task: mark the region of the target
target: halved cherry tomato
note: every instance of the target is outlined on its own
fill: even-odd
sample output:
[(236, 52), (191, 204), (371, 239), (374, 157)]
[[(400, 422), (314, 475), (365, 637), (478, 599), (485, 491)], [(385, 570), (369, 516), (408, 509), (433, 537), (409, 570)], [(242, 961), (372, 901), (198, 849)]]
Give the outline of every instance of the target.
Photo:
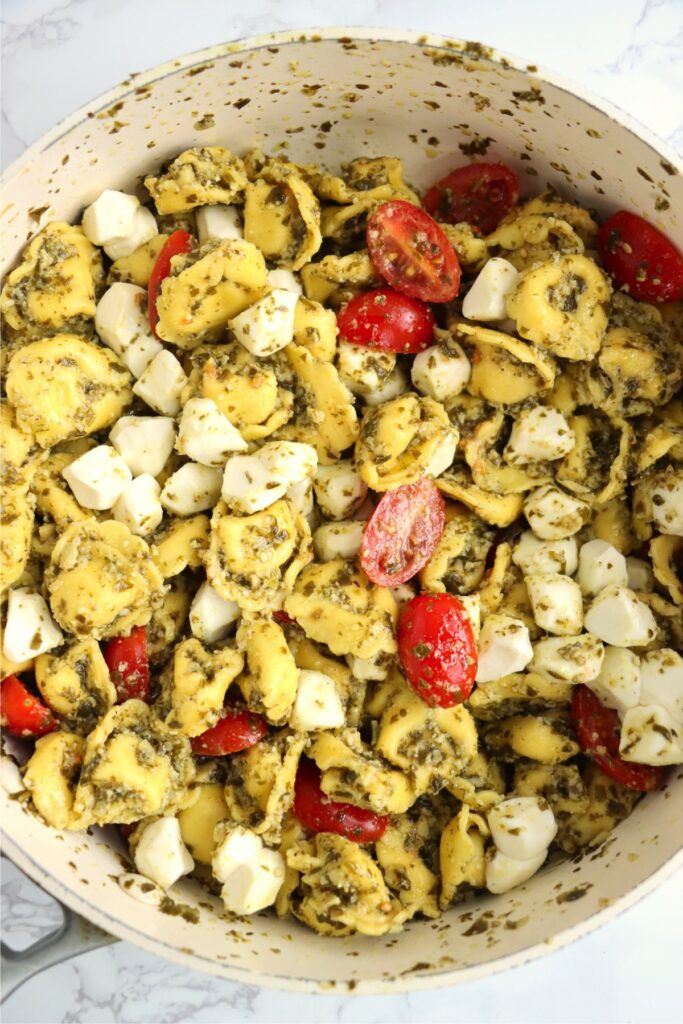
[(282, 625), (295, 624), (295, 620), (284, 610), (277, 610), (272, 613), (272, 618), (277, 622)]
[(448, 593), (426, 593), (413, 598), (404, 608), (399, 621), (397, 638), (399, 657), (409, 683), (420, 698), (430, 706), (449, 707), (459, 704), (468, 698), (473, 689), (478, 661), (476, 642), (469, 619), (460, 601)]
[(401, 486), (384, 494), (365, 526), (360, 551), (360, 562), (365, 573), (372, 582), (385, 587), (397, 586), (414, 576), (428, 561), (436, 548), (445, 526), (445, 504), (442, 495), (431, 479), (424, 477), (414, 483)]
[(36, 696), (29, 691), (18, 677), (9, 674), (0, 684), (0, 723), (11, 735), (27, 738), (37, 738), (53, 731), (58, 727), (58, 723), (51, 710)]
[(390, 822), (388, 817), (348, 803), (334, 801), (323, 793), (320, 782), (320, 771), (313, 761), (303, 757), (299, 763), (296, 777), (293, 810), (296, 817), (303, 826), (314, 832), (333, 832), (359, 844), (373, 842), (381, 838)]
[(484, 234), (488, 234), (494, 230), (506, 214), (518, 202), (520, 191), (519, 180), (514, 171), (501, 163), (474, 163), (453, 170), (428, 190), (423, 199), (425, 209), (438, 221), (451, 224), (466, 223), (478, 229)]
[(152, 269), (148, 285), (148, 316), (150, 328), (153, 335), (157, 338), (156, 327), (158, 322), (157, 301), (163, 280), (169, 276), (171, 268), (171, 259), (178, 254), (190, 252), (192, 247), (192, 236), (187, 232), (179, 229), (173, 232), (168, 238), (160, 250)]
[(619, 287), (637, 299), (649, 302), (665, 302), (678, 301), (683, 298), (683, 254), (654, 226), (639, 216), (627, 211), (618, 211), (603, 223), (599, 232), (599, 250), (603, 264)]
[(223, 710), (222, 716), (217, 724), (200, 735), (190, 739), (193, 753), (203, 756), (219, 756), (235, 753), (253, 746), (263, 738), (267, 731), (267, 724), (261, 716), (243, 707), (227, 705)]
[(378, 205), (367, 221), (367, 243), (371, 258), (381, 276), (396, 290), (406, 295), (428, 302), (444, 303), (456, 297), (459, 291), (461, 271), (455, 250), (438, 224), (418, 206), (402, 200), (394, 200)]
[(337, 322), (341, 338), (354, 344), (378, 350), (400, 353), (417, 353), (432, 343), (434, 339), (435, 318), (430, 308), (420, 301), (389, 288), (379, 288), (358, 296), (345, 305), (337, 316)]
[(571, 715), (579, 743), (584, 753), (593, 760), (604, 774), (630, 789), (643, 792), (657, 789), (663, 782), (666, 774), (663, 768), (624, 761), (619, 754), (621, 724), (617, 712), (605, 706), (587, 686), (581, 684), (574, 687), (571, 709)]
[(129, 636), (113, 638), (104, 646), (103, 655), (109, 670), (111, 678), (117, 692), (117, 702), (121, 703), (130, 699), (149, 700), (149, 668), (147, 642), (147, 635), (145, 627), (135, 627)]

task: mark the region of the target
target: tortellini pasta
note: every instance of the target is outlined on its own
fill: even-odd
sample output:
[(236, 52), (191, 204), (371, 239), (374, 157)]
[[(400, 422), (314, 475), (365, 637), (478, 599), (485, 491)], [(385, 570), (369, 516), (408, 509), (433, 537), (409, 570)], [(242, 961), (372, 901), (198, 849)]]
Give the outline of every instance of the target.
[(174, 650), (172, 683), (169, 694), (171, 709), (166, 719), (166, 724), (183, 735), (191, 737), (197, 736), (214, 726), (220, 717), (227, 689), (242, 669), (244, 660), (242, 654), (228, 645), (214, 652), (206, 650), (196, 637), (182, 642)]
[(146, 176), (145, 185), (153, 198), (159, 214), (177, 214), (206, 204), (233, 203), (242, 200), (247, 183), (244, 165), (241, 160), (223, 147), (198, 147), (184, 151), (172, 161), (165, 172), (159, 176)]
[(489, 328), (458, 322), (453, 329), (455, 335), (465, 346), (474, 346), (469, 392), (493, 405), (516, 405), (542, 393), (553, 386), (557, 370), (556, 364), (553, 358), (534, 344), (529, 344), (505, 333)]
[(310, 186), (296, 167), (283, 161), (267, 160), (246, 187), (244, 209), (244, 238), (256, 245), (266, 258), (282, 266), (297, 270), (307, 264), (320, 247), (322, 240), (320, 225), (320, 206)]

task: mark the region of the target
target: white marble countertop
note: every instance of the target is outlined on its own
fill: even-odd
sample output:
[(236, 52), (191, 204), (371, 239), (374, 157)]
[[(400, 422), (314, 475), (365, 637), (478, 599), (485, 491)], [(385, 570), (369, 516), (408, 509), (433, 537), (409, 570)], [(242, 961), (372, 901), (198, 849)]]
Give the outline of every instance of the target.
[[(567, 7), (542, 0), (419, 0), (345, 0), (343, 5), (325, 0), (250, 0), (249, 4), (211, 0), (4, 0), (2, 14), (2, 162), (4, 166), (63, 116), (134, 71), (210, 44), (269, 30), (339, 24), (404, 27), (480, 40), (561, 72), (613, 100), (675, 146), (683, 150), (683, 0), (574, 0)], [(408, 995), (355, 998), (305, 996), (264, 991), (195, 974), (122, 943), (80, 956), (33, 979), (9, 998), (2, 1009), (4, 1022), (279, 1022), (472, 1022), (617, 1022), (681, 1024), (680, 951), (682, 938), (683, 875), (679, 874), (625, 915), (575, 945), (512, 972), (455, 989)], [(49, 907), (11, 867), (2, 872), (6, 932), (23, 929), (26, 944), (34, 921), (54, 922)]]

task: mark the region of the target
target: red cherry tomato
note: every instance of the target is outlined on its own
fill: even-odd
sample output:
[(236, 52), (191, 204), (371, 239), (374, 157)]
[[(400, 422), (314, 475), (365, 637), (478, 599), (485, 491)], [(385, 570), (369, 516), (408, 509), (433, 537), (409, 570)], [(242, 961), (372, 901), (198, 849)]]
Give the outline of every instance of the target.
[(295, 620), (284, 610), (277, 610), (273, 612), (272, 617), (275, 621), (282, 625), (295, 624)]
[(118, 637), (109, 641), (104, 648), (103, 655), (117, 692), (117, 702), (121, 703), (130, 699), (149, 700), (149, 668), (147, 642), (147, 635), (145, 627), (135, 627), (128, 637)]
[(621, 724), (617, 712), (605, 706), (587, 686), (581, 684), (574, 687), (571, 709), (571, 715), (580, 745), (585, 754), (593, 760), (604, 774), (630, 789), (643, 792), (657, 789), (663, 782), (666, 774), (663, 768), (624, 761), (619, 754)]
[(519, 180), (514, 171), (501, 163), (473, 163), (454, 170), (430, 188), (424, 196), (424, 208), (438, 221), (451, 224), (466, 223), (478, 229), (484, 234), (493, 232), (507, 212), (517, 204), (520, 192)]
[(420, 301), (389, 288), (380, 288), (358, 296), (345, 305), (338, 315), (337, 320), (340, 336), (348, 342), (378, 350), (402, 353), (417, 353), (433, 342), (435, 323), (434, 315), (429, 307)]
[(408, 296), (428, 302), (444, 303), (456, 297), (459, 291), (461, 271), (457, 255), (443, 231), (431, 217), (417, 206), (402, 200), (395, 200), (379, 205), (367, 220), (367, 243), (371, 258), (380, 274), (394, 289)]
[(152, 269), (148, 285), (148, 314), (150, 329), (153, 335), (157, 338), (156, 327), (158, 322), (157, 301), (163, 280), (169, 276), (171, 268), (171, 259), (178, 254), (190, 252), (192, 247), (192, 239), (190, 234), (182, 230), (176, 230), (168, 238), (163, 245), (157, 257)]
[(29, 691), (18, 677), (9, 674), (0, 684), (0, 723), (11, 735), (27, 738), (37, 738), (53, 731), (58, 727), (58, 723), (51, 710), (36, 696)]
[(399, 657), (409, 683), (421, 699), (430, 706), (449, 707), (462, 703), (472, 692), (478, 663), (476, 642), (469, 619), (460, 601), (454, 595), (426, 593), (413, 598), (404, 608), (399, 621), (397, 638)]
[(667, 302), (678, 301), (683, 298), (683, 256), (664, 234), (647, 221), (635, 214), (620, 210), (605, 221), (599, 230), (599, 250), (603, 264), (618, 286), (637, 299), (649, 302)]
[(217, 724), (200, 735), (190, 739), (193, 753), (203, 756), (220, 756), (235, 753), (253, 746), (263, 738), (267, 731), (267, 724), (261, 716), (243, 707), (233, 706), (226, 706), (220, 719)]
[(378, 585), (388, 587), (397, 586), (414, 576), (426, 563), (434, 552), (445, 527), (445, 503), (440, 491), (429, 478), (422, 478), (414, 483), (401, 486), (384, 494), (369, 519), (364, 530), (360, 553), (361, 566), (370, 580)]
[(295, 784), (295, 792), (293, 808), (294, 814), (302, 825), (313, 832), (333, 832), (357, 843), (369, 843), (380, 839), (388, 826), (389, 818), (351, 804), (332, 800), (322, 792), (320, 781), (320, 772), (315, 763), (303, 757), (299, 763)]

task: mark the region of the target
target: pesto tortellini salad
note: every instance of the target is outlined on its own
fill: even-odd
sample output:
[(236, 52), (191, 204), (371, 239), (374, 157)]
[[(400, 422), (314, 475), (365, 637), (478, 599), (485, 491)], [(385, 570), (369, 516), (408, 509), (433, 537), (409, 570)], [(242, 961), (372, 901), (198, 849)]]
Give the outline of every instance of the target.
[(476, 889), (502, 894), (530, 878), (546, 862), (599, 842), (683, 757), (683, 257), (654, 226), (624, 210), (599, 225), (591, 212), (549, 191), (521, 200), (517, 175), (503, 164), (479, 163), (457, 168), (420, 198), (395, 157), (354, 159), (337, 174), (252, 150), (242, 158), (221, 147), (190, 148), (146, 177), (138, 195), (107, 189), (86, 207), (78, 224), (50, 222), (32, 237), (2, 289), (2, 724), (15, 758), (3, 758), (3, 784), (56, 830), (118, 825), (148, 892), (161, 893), (191, 873), (240, 916), (272, 907), (325, 935), (382, 935), (418, 915), (434, 918)]

